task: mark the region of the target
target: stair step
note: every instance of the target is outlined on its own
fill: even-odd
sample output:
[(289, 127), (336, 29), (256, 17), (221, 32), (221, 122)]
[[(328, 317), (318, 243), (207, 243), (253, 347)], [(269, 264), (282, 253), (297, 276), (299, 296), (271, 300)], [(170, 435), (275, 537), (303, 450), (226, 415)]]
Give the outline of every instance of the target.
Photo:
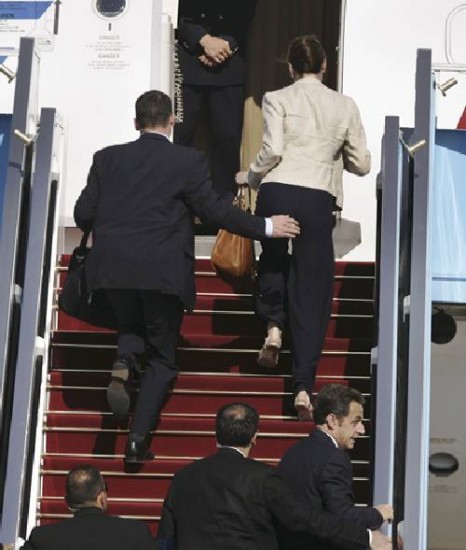
[[(92, 454), (96, 456), (101, 455), (123, 455), (128, 434), (127, 430), (107, 428), (103, 429), (99, 428), (63, 428), (45, 427), (45, 433), (47, 440), (47, 452), (60, 453)], [(183, 430), (158, 430), (151, 444), (151, 449), (157, 455), (185, 456), (186, 449), (192, 449), (198, 456), (206, 456), (216, 451), (216, 443), (213, 431), (205, 430), (194, 433)], [(262, 455), (279, 458), (292, 444), (306, 436), (307, 432), (300, 434), (292, 434), (280, 433), (260, 436), (260, 451)], [(369, 451), (370, 439), (365, 436), (360, 438), (352, 456), (356, 459), (366, 459)], [(131, 494), (142, 496), (148, 496), (139, 493), (136, 486)]]
[[(257, 350), (236, 350), (227, 353), (223, 351), (210, 348), (207, 350), (191, 348), (193, 349), (179, 349), (177, 355), (177, 364), (182, 372), (224, 373), (234, 375), (262, 375), (268, 377), (274, 375), (291, 375), (291, 356), (287, 349), (281, 352), (278, 367), (269, 370), (259, 367), (256, 362)], [(75, 346), (61, 347), (58, 343), (51, 351), (51, 363), (53, 369), (80, 370), (84, 368), (95, 371), (102, 370), (109, 371), (115, 358), (116, 347), (104, 348), (95, 347), (91, 348)], [(317, 372), (319, 377), (335, 377), (349, 379), (353, 377), (370, 377), (369, 352), (332, 354), (328, 352), (320, 358)]]
[[(133, 501), (128, 499), (116, 500), (108, 497), (108, 507), (107, 512), (113, 515), (134, 518), (148, 517), (152, 522), (160, 518), (163, 503), (162, 499), (151, 500), (147, 499), (142, 501)], [(70, 512), (63, 499), (41, 499), (40, 504), (40, 513), (44, 515), (66, 514)], [(109, 493), (111, 496), (111, 487), (109, 484)]]
[[(258, 319), (252, 311), (196, 310), (194, 312), (185, 314), (182, 323), (181, 334), (198, 334), (202, 336), (211, 334), (224, 335), (230, 337), (246, 336), (252, 334), (265, 335), (263, 322)], [(327, 331), (327, 337), (357, 338), (362, 337), (371, 337), (373, 329), (373, 315), (361, 314), (333, 314), (328, 324)], [(59, 330), (85, 331), (94, 330), (93, 326), (69, 316), (62, 311), (57, 312), (57, 326)], [(95, 332), (113, 332), (101, 327), (95, 327)]]
[[(223, 351), (238, 350), (251, 350), (257, 352), (263, 344), (263, 335), (253, 334), (241, 337), (212, 334), (213, 335), (185, 334), (180, 338), (179, 348), (201, 348), (218, 349)], [(54, 330), (52, 337), (52, 347), (61, 344), (70, 344), (82, 346), (110, 346), (114, 348), (116, 344), (116, 336), (115, 332), (79, 331)], [(369, 334), (367, 338), (325, 338), (323, 353), (350, 352), (368, 352), (371, 348), (371, 339)], [(284, 346), (284, 352), (288, 348)]]
[[(227, 390), (179, 389), (175, 388), (169, 397), (164, 408), (165, 413), (173, 413), (182, 412), (186, 414), (215, 414), (220, 407), (230, 402), (245, 401), (256, 408), (261, 415), (285, 416), (294, 415), (292, 391), (274, 391), (276, 392)], [(83, 386), (49, 386), (48, 389), (50, 410), (64, 410), (69, 409), (73, 410), (108, 411), (106, 399), (106, 386), (99, 387)], [(134, 410), (134, 403), (136, 396), (136, 391), (132, 391), (130, 411)], [(370, 415), (370, 398), (366, 398), (366, 416)], [(319, 380), (314, 391), (317, 391), (325, 383)]]
[[(375, 267), (373, 262), (356, 262), (336, 261), (334, 265), (335, 273), (335, 277), (340, 277), (344, 276), (349, 277), (374, 277), (375, 271)], [(195, 263), (196, 274), (205, 273), (215, 275), (215, 272), (211, 264), (210, 258), (203, 258), (197, 257)], [(71, 255), (69, 254), (63, 254), (59, 256), (57, 268), (59, 270), (67, 269)]]
[[(263, 393), (278, 392), (292, 392), (291, 377), (267, 375), (259, 376), (243, 376), (239, 375), (227, 376), (212, 374), (180, 374), (175, 385), (175, 392), (194, 390), (204, 392), (248, 392)], [(88, 387), (105, 388), (108, 384), (111, 371), (72, 370), (59, 371), (55, 370), (51, 372), (49, 382), (51, 387), (59, 386), (84, 388)], [(366, 393), (370, 392), (370, 380), (366, 378), (354, 378), (351, 385)], [(331, 382), (346, 384), (344, 377), (338, 378), (334, 377)], [(326, 379), (318, 381), (320, 386), (329, 381)]]

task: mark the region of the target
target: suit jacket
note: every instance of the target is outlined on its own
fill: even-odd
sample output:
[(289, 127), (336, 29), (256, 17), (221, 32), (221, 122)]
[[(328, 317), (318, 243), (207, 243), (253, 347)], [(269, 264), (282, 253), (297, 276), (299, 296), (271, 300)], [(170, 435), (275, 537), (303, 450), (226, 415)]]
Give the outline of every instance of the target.
[[(318, 510), (325, 510), (334, 514), (347, 521), (372, 529), (377, 529), (383, 522), (382, 516), (375, 508), (361, 507), (356, 507), (353, 490), (353, 475), (351, 462), (347, 453), (336, 447), (331, 438), (323, 432), (316, 429), (310, 436), (292, 446), (284, 455), (279, 465), (278, 470), (292, 491), (305, 502), (307, 507)], [(299, 550), (310, 549), (329, 549), (329, 545), (322, 545), (316, 538), (305, 535), (294, 536), (291, 532), (279, 537), (288, 544), (293, 541), (291, 548)], [(342, 548), (337, 545), (330, 548)], [(283, 549), (288, 548), (284, 543)]]
[(255, 161), (251, 164), (248, 179), (252, 187), (257, 187), (260, 182), (276, 182), (303, 186), (326, 191), (335, 197), (337, 206), (341, 209), (343, 202), (342, 168), (358, 175), (366, 175), (370, 169), (370, 154), (367, 149), (365, 133), (357, 106), (352, 99), (328, 88), (314, 76), (307, 76), (282, 89), (266, 93), (263, 99), (262, 109), (264, 122), (263, 143)]
[(94, 243), (86, 261), (86, 276), (90, 291), (102, 288), (153, 289), (180, 297), (186, 308), (191, 309), (195, 301), (194, 264), (194, 214), (206, 221), (254, 239), (265, 238), (265, 219), (247, 214), (233, 206), (228, 198), (222, 198), (213, 191), (205, 156), (194, 149), (173, 144), (161, 134), (145, 133), (137, 141), (105, 148), (95, 154), (86, 185), (75, 205), (74, 214), (78, 228), (93, 230)]
[[(248, 30), (254, 14), (255, 0), (180, 0), (177, 35), (179, 42), (178, 55), (184, 83), (189, 85), (208, 86), (227, 86), (245, 84), (245, 69), (244, 56)], [(206, 67), (197, 58), (204, 52), (198, 41), (206, 34), (223, 38), (228, 41), (232, 50), (238, 49), (233, 56), (223, 63), (213, 68)]]
[(114, 550), (147, 550), (155, 548), (155, 541), (150, 532), (148, 526), (141, 522), (108, 515), (99, 508), (85, 508), (75, 512), (74, 517), (57, 523), (36, 527), (32, 530), (29, 538), (23, 546), (21, 550), (102, 550), (107, 548)]
[[(305, 529), (315, 534), (338, 541), (344, 548), (367, 548), (369, 537), (365, 529), (342, 522), (325, 513), (319, 513), (315, 510), (302, 507), (300, 502), (295, 499), (272, 467), (242, 456), (237, 450), (229, 448), (222, 448), (215, 454), (190, 464), (175, 475), (164, 503), (158, 533), (158, 549), (175, 548), (179, 550), (272, 550), (277, 548), (277, 541), (272, 521), (278, 520), (291, 529)], [(175, 544), (169, 545), (175, 538)]]

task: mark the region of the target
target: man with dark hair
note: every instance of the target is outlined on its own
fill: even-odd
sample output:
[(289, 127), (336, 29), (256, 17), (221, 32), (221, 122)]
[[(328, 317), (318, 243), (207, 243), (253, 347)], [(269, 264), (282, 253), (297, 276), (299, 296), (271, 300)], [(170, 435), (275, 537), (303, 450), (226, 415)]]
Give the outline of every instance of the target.
[[(218, 550), (233, 549), (250, 550), (277, 549), (277, 543), (274, 522), (279, 522), (294, 531), (305, 531), (326, 540), (337, 542), (343, 548), (369, 548), (369, 534), (365, 528), (347, 523), (324, 511), (303, 507), (301, 502), (292, 495), (273, 467), (249, 458), (250, 449), (256, 444), (259, 416), (254, 408), (246, 404), (234, 403), (221, 408), (216, 415), (216, 433), (219, 449), (217, 453), (186, 466), (175, 474), (163, 506), (161, 522), (158, 531), (158, 550), (173, 548), (180, 550)], [(387, 538), (377, 534), (372, 539), (371, 548), (387, 549), (392, 548)]]
[(107, 395), (110, 408), (118, 418), (126, 418), (130, 402), (129, 390), (132, 373), (139, 369), (139, 357), (145, 353), (147, 359), (146, 372), (142, 380), (125, 452), (127, 463), (151, 459), (147, 438), (161, 410), (169, 388), (176, 378), (178, 370), (175, 364), (175, 355), (184, 309), (192, 310), (195, 303), (193, 215), (255, 240), (269, 236), (291, 238), (299, 233), (299, 227), (292, 217), (278, 215), (267, 219), (250, 215), (233, 206), (227, 198), (220, 197), (212, 188), (205, 156), (194, 149), (171, 144), (169, 138), (175, 122), (170, 98), (160, 91), (149, 91), (137, 99), (135, 126), (141, 135), (136, 141), (105, 148), (95, 154), (86, 185), (75, 205), (74, 213), (76, 224), (84, 231), (93, 230), (93, 246), (86, 260), (87, 285), (90, 291), (104, 289), (117, 321), (118, 347)]
[(147, 550), (155, 548), (155, 542), (147, 525), (139, 521), (120, 518), (106, 514), (108, 493), (108, 487), (99, 470), (90, 465), (81, 465), (72, 469), (68, 474), (66, 480), (66, 494), (65, 499), (69, 508), (75, 514), (72, 518), (57, 523), (36, 527), (32, 530), (29, 538), (22, 547), (23, 550), (89, 550), (108, 548), (114, 550)]
[[(310, 509), (327, 511), (338, 516), (342, 519), (362, 526), (372, 530), (378, 529), (384, 521), (392, 521), (394, 512), (390, 505), (381, 505), (373, 507), (356, 507), (354, 498), (352, 464), (346, 451), (352, 449), (357, 438), (365, 433), (363, 422), (363, 412), (364, 398), (358, 390), (339, 384), (329, 384), (324, 386), (318, 394), (316, 400), (314, 414), (316, 429), (306, 438), (293, 445), (284, 455), (278, 468), (285, 481), (293, 492), (303, 500)], [(295, 534), (284, 530), (280, 532), (281, 548), (294, 550), (342, 548), (342, 546), (324, 544), (314, 537), (303, 533)]]

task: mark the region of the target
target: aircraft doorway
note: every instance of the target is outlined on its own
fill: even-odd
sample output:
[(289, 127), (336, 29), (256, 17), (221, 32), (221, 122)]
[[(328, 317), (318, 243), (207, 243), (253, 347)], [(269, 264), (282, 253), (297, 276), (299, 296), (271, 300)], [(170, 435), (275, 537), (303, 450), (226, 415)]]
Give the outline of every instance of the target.
[(257, 0), (255, 15), (251, 29), (246, 59), (247, 67), (246, 95), (242, 147), (242, 168), (247, 168), (260, 148), (262, 133), (261, 101), (265, 92), (283, 87), (291, 83), (288, 73), (287, 65), (283, 62), (286, 58), (288, 44), (296, 36), (307, 34), (315, 34), (321, 41), (326, 51), (328, 60), (325, 84), (334, 89), (338, 89), (338, 61), (342, 14), (342, 0)]

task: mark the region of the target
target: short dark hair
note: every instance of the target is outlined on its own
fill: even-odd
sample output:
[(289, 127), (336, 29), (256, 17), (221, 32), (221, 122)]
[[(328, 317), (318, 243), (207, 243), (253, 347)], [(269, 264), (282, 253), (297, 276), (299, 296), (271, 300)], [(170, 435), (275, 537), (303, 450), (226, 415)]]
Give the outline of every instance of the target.
[(154, 90), (143, 93), (136, 101), (135, 108), (135, 117), (140, 129), (142, 130), (149, 127), (166, 126), (173, 111), (170, 97), (161, 91)]
[(66, 490), (65, 499), (68, 505), (73, 508), (78, 508), (95, 502), (99, 493), (105, 490), (106, 486), (100, 471), (94, 467), (88, 464), (83, 464), (75, 467), (68, 474), (66, 480)]
[(258, 429), (259, 421), (259, 416), (255, 408), (247, 404), (241, 403), (233, 403), (226, 405), (219, 409), (216, 416), (216, 437), (219, 445), (232, 446), (239, 446), (243, 447), (248, 446)]
[(325, 51), (321, 43), (315, 35), (308, 35), (295, 38), (290, 44), (288, 52), (288, 60), (295, 72), (301, 75), (308, 73), (317, 74), (321, 72), (322, 66), (326, 57)]
[(365, 400), (361, 393), (356, 389), (340, 384), (327, 384), (318, 392), (315, 402), (315, 408), (313, 413), (315, 424), (320, 425), (325, 424), (328, 415), (333, 414), (340, 419), (348, 415), (351, 402), (355, 402), (364, 405)]

